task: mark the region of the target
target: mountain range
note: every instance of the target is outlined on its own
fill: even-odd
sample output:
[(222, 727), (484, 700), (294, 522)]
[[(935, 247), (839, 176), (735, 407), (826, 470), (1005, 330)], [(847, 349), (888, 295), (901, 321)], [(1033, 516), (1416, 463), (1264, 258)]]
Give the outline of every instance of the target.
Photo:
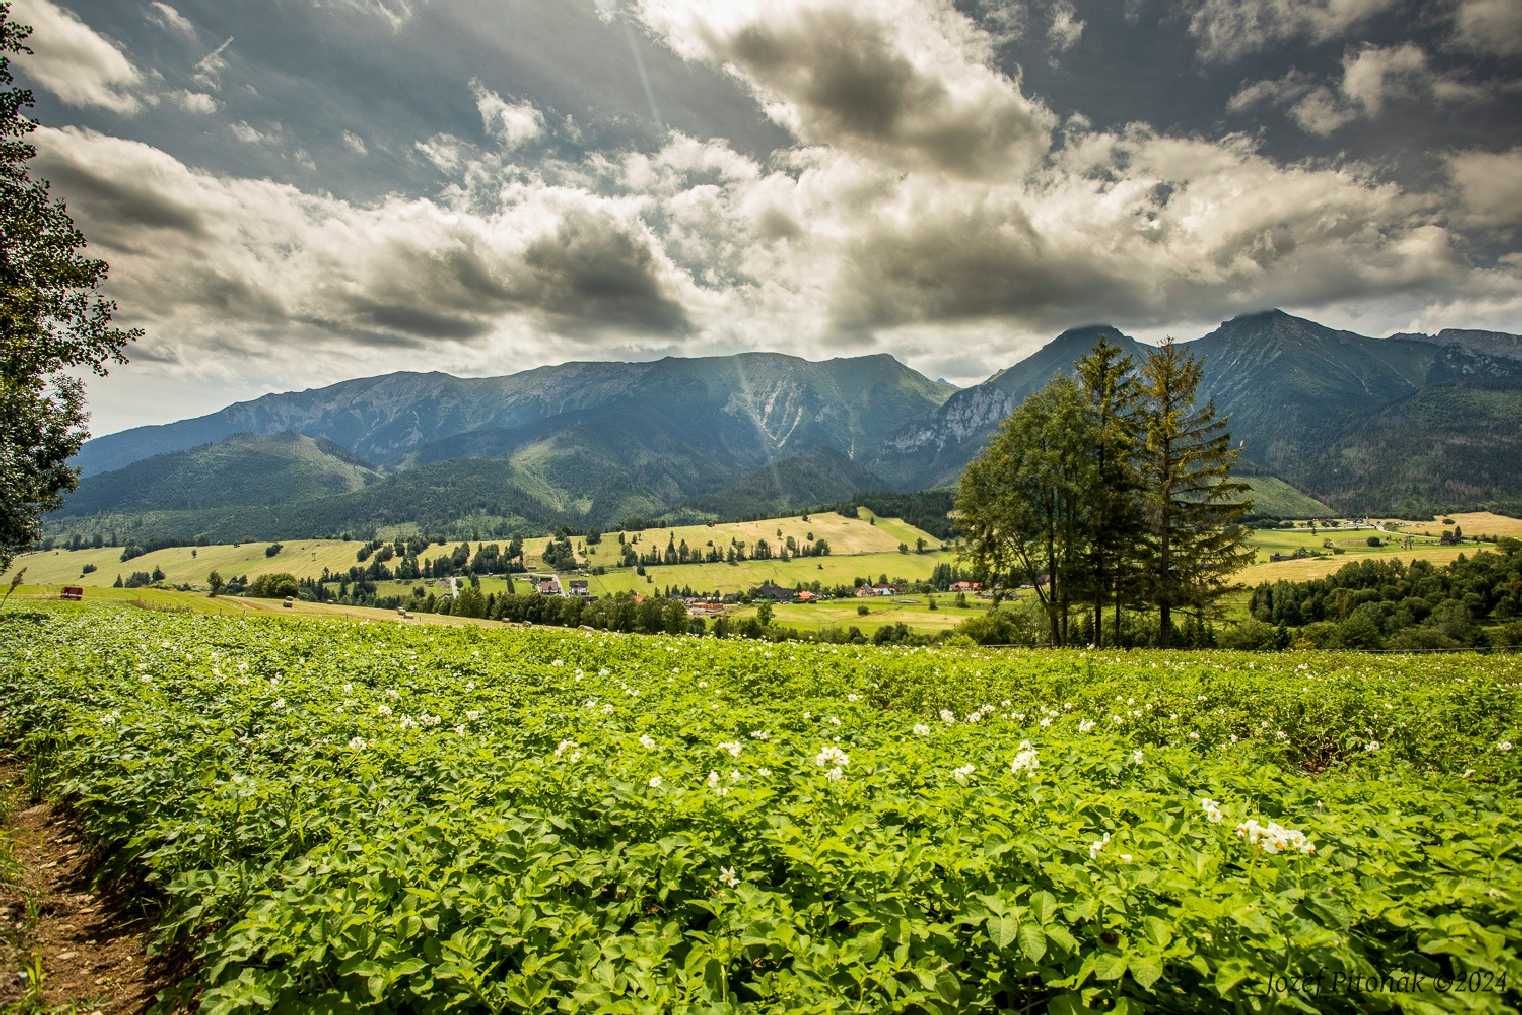
[[(79, 488), (49, 520), (49, 531), (125, 531), (140, 539), (205, 537), (213, 541), (319, 535), (411, 523), (439, 533), (615, 524), (627, 519), (753, 515), (839, 501), (864, 491), (926, 489), (950, 485), (1010, 411), (1105, 338), (1140, 360), (1148, 349), (1111, 325), (1071, 328), (1030, 356), (967, 389), (929, 379), (886, 355), (812, 361), (771, 353), (634, 363), (568, 363), (501, 377), (462, 378), (440, 373), (395, 373), (240, 402), (207, 416), (113, 434), (87, 442), (74, 462), (84, 476)], [(1426, 515), (1471, 507), (1522, 508), (1522, 337), (1463, 329), (1376, 339), (1273, 311), (1235, 318), (1185, 346), (1204, 363), (1201, 397), (1213, 400), (1243, 449), (1243, 470), (1290, 491), (1274, 504), (1325, 505), (1342, 512)]]

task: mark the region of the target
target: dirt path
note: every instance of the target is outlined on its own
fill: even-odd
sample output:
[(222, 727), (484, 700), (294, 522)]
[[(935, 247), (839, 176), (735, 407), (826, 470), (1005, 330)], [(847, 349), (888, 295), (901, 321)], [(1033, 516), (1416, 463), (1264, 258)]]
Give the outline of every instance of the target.
[(56, 807), (49, 803), (28, 804), (19, 786), (19, 767), (0, 761), (0, 790), (7, 798), (0, 806), (5, 825), (0, 830), (0, 1012), (136, 1013), (148, 1010), (161, 986), (151, 976), (146, 948), (148, 927), (143, 919), (123, 914), (111, 901), (92, 891), (84, 849)]

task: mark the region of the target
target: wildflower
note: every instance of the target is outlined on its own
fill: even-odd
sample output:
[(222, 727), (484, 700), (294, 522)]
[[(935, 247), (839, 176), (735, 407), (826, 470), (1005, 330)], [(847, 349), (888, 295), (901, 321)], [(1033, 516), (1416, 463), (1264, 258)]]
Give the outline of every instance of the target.
[(1497, 745), (1497, 750), (1502, 753), (1507, 753), (1511, 751), (1513, 747), (1512, 743), (1509, 739), (1500, 741)]
[(1316, 849), (1303, 832), (1283, 827), (1272, 821), (1266, 826), (1261, 825), (1255, 818), (1237, 826), (1236, 833), (1239, 838), (1244, 838), (1252, 845), (1262, 849), (1267, 853), (1275, 854), (1289, 850), (1293, 850), (1309, 855), (1315, 853)]
[(1145, 758), (1144, 752), (1140, 749), (1135, 749), (1130, 756), (1131, 764), (1139, 766), (1144, 764)]
[(859, 701), (859, 695), (855, 693), (851, 693), (847, 695), (848, 702), (855, 703)]
[(952, 774), (958, 783), (965, 785), (970, 777), (975, 771), (975, 766), (970, 763), (963, 766), (953, 769)]
[(1035, 770), (1041, 766), (1035, 750), (1030, 748), (1027, 741), (1022, 741), (1023, 749), (1019, 751), (1012, 760), (1010, 767), (1011, 773), (1017, 775), (1024, 773), (1034, 774)]
[(369, 744), (364, 737), (356, 735), (349, 740), (348, 744), (348, 748), (353, 751), (362, 751), (368, 748)]
[(832, 764), (843, 768), (849, 764), (849, 756), (840, 748), (832, 746), (826, 746), (819, 751), (815, 758), (815, 765), (821, 767)]
[(732, 867), (725, 866), (721, 868), (719, 879), (720, 883), (726, 887), (731, 888), (736, 888), (741, 881)]
[(1380, 742), (1376, 739), (1371, 739), (1366, 743), (1364, 750), (1368, 753), (1373, 753), (1379, 751), (1381, 747)]
[(913, 728), (913, 733), (920, 736), (928, 735), (930, 731), (930, 727), (926, 724), (922, 722), (920, 723), (916, 723)]
[(1078, 725), (1078, 731), (1081, 733), (1090, 733), (1095, 727), (1095, 721), (1088, 719), (1083, 719)]
[(718, 749), (727, 752), (733, 757), (738, 757), (742, 750), (742, 743), (735, 741), (726, 741), (718, 744)]
[(658, 775), (650, 777), (648, 784), (650, 788), (659, 788), (662, 783), (662, 778)]
[(1223, 817), (1218, 802), (1208, 797), (1201, 798), (1201, 805), (1209, 821), (1213, 823), (1220, 823)]
[(559, 758), (567, 753), (576, 749), (578, 745), (574, 740), (568, 739), (564, 739), (559, 742), (553, 756)]
[(642, 734), (639, 739), (640, 744), (647, 750), (653, 750), (657, 746), (657, 742), (647, 734)]
[(1111, 836), (1109, 832), (1104, 832), (1102, 838), (1091, 843), (1089, 847), (1089, 855), (1091, 860), (1095, 859), (1110, 840)]

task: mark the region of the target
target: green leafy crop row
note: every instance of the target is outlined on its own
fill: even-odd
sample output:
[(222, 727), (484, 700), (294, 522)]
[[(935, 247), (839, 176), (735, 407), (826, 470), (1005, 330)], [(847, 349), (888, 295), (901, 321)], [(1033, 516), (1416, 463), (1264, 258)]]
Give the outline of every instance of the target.
[(48, 790), (71, 805), (108, 875), (156, 897), (161, 948), (194, 958), (180, 996), (208, 1010), (581, 1011), (1027, 1011), (1510, 1010), (1522, 977), (1522, 777), (1521, 660), (1483, 656), (1421, 659), (1334, 654), (995, 652), (757, 643), (539, 630), (426, 629), (64, 607), (0, 624), (0, 743), (31, 760)]

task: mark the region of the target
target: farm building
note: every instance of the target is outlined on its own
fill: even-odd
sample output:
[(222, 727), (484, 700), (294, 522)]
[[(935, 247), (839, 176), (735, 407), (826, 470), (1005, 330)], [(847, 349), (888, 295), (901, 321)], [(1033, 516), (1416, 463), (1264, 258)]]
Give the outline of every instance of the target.
[(950, 591), (957, 592), (975, 592), (980, 591), (982, 587), (981, 582), (975, 581), (961, 580), (952, 583), (950, 587)]
[(792, 602), (796, 596), (794, 590), (787, 589), (770, 582), (766, 582), (751, 591), (751, 598), (774, 602)]

